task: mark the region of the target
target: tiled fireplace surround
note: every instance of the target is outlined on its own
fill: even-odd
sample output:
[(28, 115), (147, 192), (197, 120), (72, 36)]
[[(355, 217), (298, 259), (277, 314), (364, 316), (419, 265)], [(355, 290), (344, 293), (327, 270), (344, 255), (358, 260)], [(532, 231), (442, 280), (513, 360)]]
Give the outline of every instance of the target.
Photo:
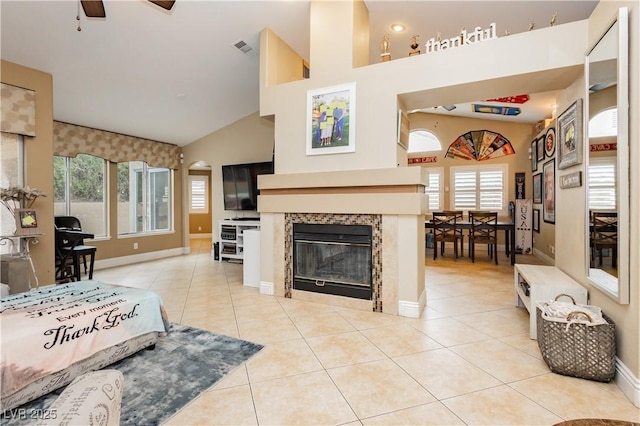
[(285, 216), (285, 270), (284, 293), (285, 297), (291, 298), (293, 291), (293, 223), (316, 224), (366, 225), (372, 227), (372, 309), (376, 312), (383, 312), (382, 305), (382, 263), (381, 259), (382, 255), (382, 236), (381, 215), (354, 214), (352, 215), (342, 214), (332, 214), (326, 213), (320, 214), (310, 213), (287, 213)]
[[(428, 204), (424, 189), (426, 178), (420, 167), (283, 175), (259, 175), (261, 226), (261, 292), (296, 299), (418, 318), (425, 305), (424, 278), (424, 213)], [(372, 253), (372, 301), (293, 289), (293, 223), (371, 225), (373, 230)]]

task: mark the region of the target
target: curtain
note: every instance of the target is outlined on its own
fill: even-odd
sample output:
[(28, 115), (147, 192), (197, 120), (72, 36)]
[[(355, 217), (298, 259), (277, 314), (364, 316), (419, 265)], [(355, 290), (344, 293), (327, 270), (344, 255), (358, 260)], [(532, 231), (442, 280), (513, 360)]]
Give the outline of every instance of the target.
[(35, 91), (11, 85), (2, 82), (0, 87), (1, 101), (1, 131), (3, 132), (23, 135), (32, 137), (36, 135), (35, 130), (36, 123), (35, 118), (36, 111), (35, 106)]
[(53, 134), (54, 155), (73, 157), (80, 153), (93, 155), (115, 163), (134, 161), (142, 161), (153, 167), (161, 167), (175, 169), (180, 168), (180, 156), (181, 150), (180, 146), (115, 133), (61, 122), (54, 121)]

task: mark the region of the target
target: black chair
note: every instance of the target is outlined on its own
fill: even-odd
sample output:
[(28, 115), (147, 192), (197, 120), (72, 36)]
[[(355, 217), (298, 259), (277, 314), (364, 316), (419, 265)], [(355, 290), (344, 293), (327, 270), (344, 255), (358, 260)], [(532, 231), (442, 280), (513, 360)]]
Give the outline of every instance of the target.
[(591, 212), (591, 223), (590, 244), (592, 248), (591, 263), (593, 268), (594, 252), (598, 254), (599, 266), (602, 267), (603, 249), (607, 249), (611, 251), (613, 268), (617, 268), (617, 227), (618, 219), (617, 212)]
[[(72, 216), (54, 216), (54, 223), (56, 230), (56, 281), (67, 281), (72, 278), (79, 282), (81, 277), (80, 268), (80, 260), (82, 260), (85, 275), (88, 271), (88, 279), (93, 279), (93, 274), (94, 264), (97, 247), (84, 245), (84, 238), (80, 237), (76, 238), (73, 232), (82, 231), (82, 227), (79, 218)], [(87, 269), (87, 256), (90, 256), (89, 267)], [(69, 270), (71, 266), (73, 268), (71, 274)]]
[(446, 242), (453, 242), (455, 258), (458, 259), (458, 242), (463, 240), (461, 230), (457, 226), (457, 221), (459, 218), (459, 212), (449, 211), (444, 211), (442, 212), (433, 212), (432, 220), (434, 235), (434, 261), (437, 257), (438, 247), (438, 242), (440, 242), (440, 247), (441, 255), (444, 255), (444, 246)]
[(471, 224), (471, 230), (469, 234), (469, 249), (472, 262), (475, 262), (475, 244), (479, 243), (488, 245), (489, 256), (495, 259), (495, 264), (498, 265), (497, 244), (498, 235), (497, 230), (497, 212), (469, 212), (469, 217)]

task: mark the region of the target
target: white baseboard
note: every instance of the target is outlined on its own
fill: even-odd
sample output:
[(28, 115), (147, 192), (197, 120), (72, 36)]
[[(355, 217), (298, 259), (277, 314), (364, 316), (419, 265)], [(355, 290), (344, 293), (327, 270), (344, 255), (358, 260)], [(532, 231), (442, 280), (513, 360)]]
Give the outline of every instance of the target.
[(555, 264), (555, 260), (544, 253), (538, 249), (533, 248), (533, 252), (534, 256), (535, 256), (539, 259), (544, 262), (548, 265), (554, 266)]
[(95, 260), (94, 269), (96, 270), (125, 265), (160, 259), (175, 256), (189, 254), (190, 252), (190, 247), (180, 247), (182, 248), (177, 248), (144, 253), (134, 255), (124, 256), (100, 260)]
[(398, 315), (401, 316), (411, 318), (419, 318), (426, 305), (426, 288), (422, 293), (420, 297), (418, 302), (403, 301), (401, 300), (398, 301)]
[(636, 407), (640, 408), (640, 379), (633, 374), (622, 362), (619, 358), (616, 357), (616, 375), (614, 380), (618, 386), (625, 395)]
[(274, 295), (274, 287), (273, 283), (270, 282), (260, 281), (260, 294), (269, 295)]
[(212, 238), (212, 234), (210, 233), (199, 233), (195, 234), (189, 234), (189, 238), (192, 239), (210, 239)]

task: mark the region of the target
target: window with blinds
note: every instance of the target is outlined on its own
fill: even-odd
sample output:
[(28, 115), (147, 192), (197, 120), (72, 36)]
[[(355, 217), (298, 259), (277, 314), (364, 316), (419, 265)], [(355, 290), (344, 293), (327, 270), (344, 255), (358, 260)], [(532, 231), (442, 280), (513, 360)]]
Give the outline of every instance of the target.
[(189, 175), (190, 185), (190, 213), (195, 214), (208, 214), (208, 200), (207, 196), (208, 190), (208, 180), (207, 176)]
[(428, 186), (425, 187), (425, 192), (429, 197), (429, 211), (438, 211), (443, 209), (442, 203), (443, 193), (442, 181), (443, 173), (443, 168), (439, 167), (440, 168), (431, 168), (427, 169), (429, 181)]
[(588, 168), (588, 201), (590, 210), (612, 210), (616, 209), (617, 200), (616, 199), (616, 173), (615, 158), (608, 158), (606, 159), (591, 159)]
[(472, 166), (450, 167), (451, 179), (453, 190), (451, 193), (451, 209), (467, 211), (471, 210), (484, 211), (496, 211), (503, 216), (507, 214), (506, 202), (507, 196), (507, 179), (508, 167), (505, 163), (500, 165), (482, 166)]

